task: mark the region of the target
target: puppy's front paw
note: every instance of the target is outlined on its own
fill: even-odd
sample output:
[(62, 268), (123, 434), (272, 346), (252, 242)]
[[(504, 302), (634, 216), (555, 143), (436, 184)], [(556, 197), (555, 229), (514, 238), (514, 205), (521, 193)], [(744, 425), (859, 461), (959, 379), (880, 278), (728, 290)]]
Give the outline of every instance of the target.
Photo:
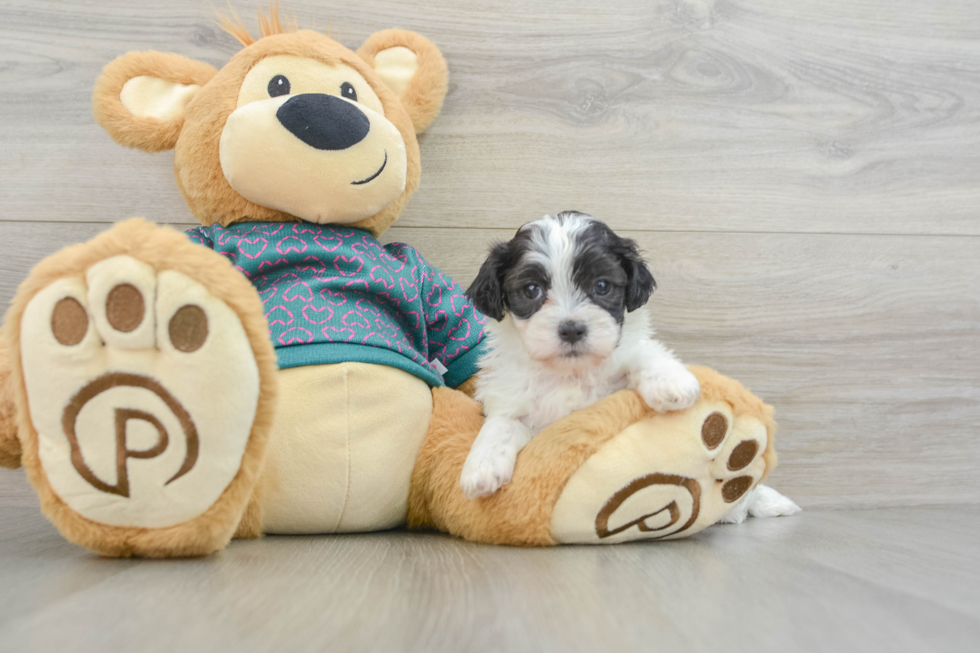
[(681, 365), (674, 367), (641, 373), (641, 377), (637, 386), (637, 390), (647, 405), (657, 412), (665, 412), (686, 409), (695, 403), (700, 393), (700, 385), (696, 377)]
[(511, 480), (516, 458), (516, 451), (511, 447), (498, 445), (490, 447), (471, 450), (464, 465), (461, 476), (460, 486), (465, 496), (471, 500), (491, 495)]

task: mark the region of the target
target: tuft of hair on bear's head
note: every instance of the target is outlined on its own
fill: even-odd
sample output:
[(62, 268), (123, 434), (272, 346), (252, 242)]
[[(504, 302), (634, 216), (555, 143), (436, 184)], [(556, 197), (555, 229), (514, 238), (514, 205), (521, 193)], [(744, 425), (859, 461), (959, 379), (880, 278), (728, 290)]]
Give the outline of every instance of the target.
[(259, 39), (254, 38), (239, 17), (233, 6), (229, 2), (228, 15), (215, 9), (216, 21), (220, 28), (237, 40), (245, 47), (252, 45), (258, 40), (271, 35), (291, 33), (298, 30), (298, 21), (287, 13), (284, 20), (280, 18), (280, 9), (278, 0), (271, 0), (268, 15), (261, 8), (257, 9), (259, 28)]

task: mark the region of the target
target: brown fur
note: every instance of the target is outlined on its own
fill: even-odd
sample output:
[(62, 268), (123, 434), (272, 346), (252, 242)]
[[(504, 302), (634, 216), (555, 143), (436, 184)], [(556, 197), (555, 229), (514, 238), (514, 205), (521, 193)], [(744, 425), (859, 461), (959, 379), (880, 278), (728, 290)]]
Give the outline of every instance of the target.
[(171, 149), (176, 145), (184, 123), (183, 116), (166, 121), (155, 118), (133, 116), (121, 103), (120, 94), (126, 82), (135, 77), (143, 75), (154, 77), (175, 83), (205, 85), (217, 72), (212, 66), (177, 55), (151, 51), (147, 52), (131, 52), (116, 59), (105, 67), (95, 86), (92, 103), (95, 119), (115, 141), (122, 145), (150, 152), (156, 152)]
[(0, 466), (15, 469), (21, 466), (21, 445), (17, 435), (15, 397), (11, 378), (11, 365), (6, 338), (6, 330), (1, 330), (0, 335)]
[[(416, 131), (426, 127), (440, 110), (447, 86), (447, 68), (440, 52), (422, 36), (392, 29), (370, 38), (364, 48), (372, 63), (379, 48), (400, 45), (412, 48), (418, 54), (419, 70), (401, 99), (394, 96), (363, 58), (328, 38), (312, 31), (294, 32), (296, 26), (280, 22), (277, 2), (272, 3), (269, 18), (259, 12), (260, 39), (253, 39), (237, 17), (223, 19), (223, 26), (246, 47), (218, 72), (210, 66), (174, 55), (155, 52), (129, 53), (107, 65), (93, 92), (93, 111), (98, 122), (120, 144), (152, 151), (175, 148), (174, 168), (178, 186), (194, 216), (204, 225), (245, 221), (297, 221), (293, 216), (249, 202), (229, 186), (220, 167), (219, 144), (224, 123), (236, 107), (241, 83), (252, 66), (264, 57), (285, 54), (351, 66), (370, 84), (380, 100), (386, 117), (397, 127), (405, 143), (407, 158), (406, 188), (399, 197), (379, 213), (352, 225), (379, 235), (394, 222), (419, 184), (420, 162)], [(80, 272), (99, 259), (124, 251), (158, 268), (174, 267), (207, 285), (243, 318), (263, 373), (262, 402), (241, 470), (220, 500), (207, 513), (185, 524), (158, 530), (106, 527), (89, 521), (72, 512), (50, 489), (37, 458), (37, 437), (28, 419), (27, 400), (17, 357), (12, 361), (22, 429), (26, 439), (28, 474), (42, 499), (42, 508), (68, 539), (109, 555), (173, 556), (203, 554), (223, 547), (234, 530), (235, 537), (259, 537), (262, 518), (256, 483), (272, 411), (275, 359), (256, 292), (227, 262), (187, 243), (184, 238), (139, 222), (122, 224), (88, 244), (70, 248), (40, 264), (24, 284), (7, 320), (16, 325), (30, 297), (57, 277)], [(187, 106), (184, 115), (169, 121), (132, 116), (121, 103), (120, 92), (127, 81), (142, 74), (173, 82), (203, 86)], [(14, 435), (3, 450), (13, 452)], [(19, 347), (15, 333), (12, 347)]]
[(365, 78), (380, 98), (387, 117), (399, 131), (405, 142), (408, 162), (406, 188), (398, 198), (377, 214), (352, 225), (379, 234), (394, 222), (417, 187), (420, 179), (420, 158), (417, 140), (410, 119), (392, 93), (381, 82), (371, 68), (351, 51), (316, 32), (300, 31), (294, 34), (276, 35), (263, 38), (236, 54), (189, 106), (184, 130), (177, 144), (175, 155), (175, 169), (178, 185), (189, 207), (202, 224), (220, 223), (226, 225), (243, 220), (279, 222), (298, 220), (288, 214), (261, 206), (247, 200), (231, 188), (224, 176), (219, 159), (219, 144), (223, 125), (236, 106), (240, 86), (247, 72), (260, 60), (270, 56), (287, 54), (314, 59), (328, 64), (341, 63), (349, 65)]
[[(7, 317), (9, 350), (0, 341), (0, 463), (22, 461), (41, 500), (42, 509), (68, 539), (106, 555), (164, 557), (205, 554), (224, 547), (231, 537), (259, 537), (262, 523), (258, 482), (275, 400), (277, 367), (260, 300), (249, 282), (225, 259), (187, 242), (183, 235), (138, 221), (125, 222), (87, 244), (70, 247), (40, 263), (24, 282)], [(169, 528), (149, 529), (106, 526), (87, 520), (70, 509), (51, 489), (37, 455), (38, 439), (30, 420), (19, 356), (19, 323), (30, 298), (57, 278), (82, 273), (95, 262), (124, 252), (158, 269), (177, 269), (206, 286), (241, 317), (260, 368), (262, 394), (241, 469), (218, 501), (200, 517)], [(254, 221), (297, 221), (293, 216), (252, 203), (234, 191), (224, 178), (219, 159), (219, 141), (226, 119), (236, 107), (241, 84), (251, 67), (265, 57), (284, 54), (351, 66), (373, 87), (387, 116), (405, 140), (408, 163), (405, 192), (380, 212), (353, 225), (381, 235), (397, 218), (420, 182), (420, 158), (416, 135), (439, 113), (447, 88), (447, 65), (436, 47), (417, 34), (391, 29), (372, 35), (356, 53), (313, 31), (291, 32), (279, 19), (275, 1), (269, 18), (260, 14), (260, 39), (253, 39), (240, 21), (228, 19), (225, 27), (246, 46), (220, 70), (174, 55), (152, 52), (127, 54), (107, 66), (92, 95), (95, 117), (119, 143), (153, 152), (175, 147), (174, 168), (178, 186), (195, 217), (204, 225)], [(409, 526), (437, 528), (475, 541), (532, 546), (552, 545), (551, 524), (553, 509), (569, 479), (593, 454), (628, 426), (652, 414), (635, 392), (622, 391), (551, 426), (532, 440), (522, 453), (512, 481), (492, 497), (469, 502), (458, 488), (461, 468), (483, 421), (480, 405), (462, 392), (441, 388), (433, 390), (433, 416), (413, 471), (409, 500)], [(166, 121), (131, 116), (118, 98), (125, 82), (139, 74), (202, 87), (181, 117)], [(736, 415), (753, 415), (766, 426), (770, 438), (764, 456), (768, 473), (775, 464), (773, 411), (741, 385), (706, 368), (691, 368), (701, 382), (703, 398), (729, 402)], [(372, 67), (378, 52), (396, 46), (410, 47), (418, 56), (418, 70), (400, 99), (384, 85)], [(10, 397), (19, 417), (11, 428)], [(472, 379), (460, 388), (473, 391)]]
[(417, 56), (417, 69), (404, 94), (399, 98), (412, 120), (416, 133), (422, 133), (440, 113), (448, 87), (448, 67), (442, 54), (431, 42), (415, 33), (403, 30), (390, 29), (375, 33), (357, 50), (357, 54), (361, 57), (373, 68), (377, 53), (393, 47), (405, 47), (413, 51)]
[[(96, 86), (93, 101), (95, 118), (119, 143), (152, 151), (175, 147), (174, 167), (177, 184), (188, 206), (201, 224), (230, 224), (243, 221), (297, 222), (294, 216), (256, 204), (244, 198), (229, 185), (220, 166), (219, 147), (222, 130), (228, 117), (236, 108), (241, 84), (249, 70), (260, 60), (273, 55), (293, 55), (332, 64), (341, 63), (351, 66), (369, 83), (381, 101), (386, 118), (398, 129), (405, 143), (407, 159), (406, 187), (401, 195), (378, 213), (351, 225), (380, 235), (396, 220), (419, 185), (421, 169), (416, 129), (429, 123), (439, 111), (448, 83), (445, 62), (436, 47), (419, 35), (397, 30), (388, 30), (370, 38), (366, 44), (387, 43), (419, 48), (419, 68), (402, 102), (387, 88), (365, 59), (325, 36), (313, 31), (304, 30), (293, 33), (273, 34), (256, 40), (236, 54), (220, 71), (175, 55), (149, 52), (124, 55), (108, 65)], [(148, 75), (182, 83), (207, 83), (188, 104), (184, 118), (167, 121), (132, 116), (121, 103), (118, 95), (127, 80), (140, 75)], [(368, 48), (372, 61), (376, 50)]]
[(477, 379), (479, 375), (475, 374), (455, 389), (461, 392), (472, 398), (476, 397), (475, 396)]
[[(288, 16), (284, 26), (279, 16), (279, 4), (278, 0), (271, 0), (269, 13), (267, 16), (261, 9), (257, 10), (260, 32), (260, 38), (277, 34), (283, 34), (297, 31), (298, 27), (295, 20)], [(253, 38), (238, 16), (233, 7), (229, 6), (230, 16), (217, 12), (219, 26), (246, 47), (255, 43), (257, 39)]]
[(236, 539), (257, 539), (263, 537), (263, 532), (262, 509), (259, 495), (261, 488), (261, 473), (260, 480), (252, 494), (233, 536)]
[(689, 366), (689, 370), (697, 377), (702, 387), (701, 396), (704, 400), (726, 402), (730, 404), (735, 415), (745, 415), (757, 418), (767, 429), (767, 445), (763, 455), (766, 465), (766, 469), (759, 482), (763, 481), (777, 465), (778, 459), (774, 444), (777, 427), (774, 417), (774, 410), (772, 406), (765, 403), (739, 382), (724, 376), (710, 368), (702, 366)]
[[(226, 259), (190, 242), (179, 232), (136, 219), (121, 223), (87, 243), (68, 247), (39, 263), (20, 287), (6, 318), (10, 334), (11, 380), (16, 398), (24, 463), (29, 479), (40, 497), (42, 510), (67, 539), (105, 555), (159, 557), (192, 556), (207, 554), (226, 546), (241, 519), (259, 474), (276, 401), (277, 365), (260, 299), (252, 286)], [(59, 278), (83, 274), (94, 263), (119, 254), (127, 254), (150, 265), (157, 270), (176, 269), (202, 284), (238, 315), (248, 336), (260, 373), (260, 396), (249, 441), (238, 473), (215, 504), (200, 516), (183, 523), (160, 529), (109, 526), (90, 521), (70, 509), (51, 488), (38, 457), (38, 438), (30, 419), (28, 399), (21, 371), (19, 333), (17, 327), (30, 300), (41, 290)]]
[[(420, 451), (413, 474), (409, 500), (409, 526), (415, 528), (436, 528), (467, 539), (489, 543), (528, 546), (546, 546), (556, 544), (551, 534), (551, 519), (554, 506), (571, 476), (601, 447), (631, 424), (654, 414), (634, 391), (619, 392), (550, 426), (534, 438), (520, 454), (512, 481), (494, 495), (474, 501), (468, 500), (458, 487), (463, 464), (483, 421), (480, 405), (463, 393), (445, 388), (433, 390), (433, 414), (428, 435)], [(748, 415), (758, 419), (767, 427), (771, 449), (775, 428), (771, 409), (738, 383), (704, 367), (690, 367), (701, 383), (703, 399), (729, 402), (736, 415)], [(768, 474), (775, 462), (774, 453), (766, 458)]]

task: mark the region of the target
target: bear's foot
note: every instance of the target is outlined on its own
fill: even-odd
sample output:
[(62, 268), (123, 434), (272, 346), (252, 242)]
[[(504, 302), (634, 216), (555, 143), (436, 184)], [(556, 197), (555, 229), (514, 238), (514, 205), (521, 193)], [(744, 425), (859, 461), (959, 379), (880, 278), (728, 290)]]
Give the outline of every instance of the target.
[(720, 520), (775, 466), (773, 410), (739, 384), (707, 368), (691, 367), (703, 390), (697, 402), (686, 410), (667, 413), (653, 412), (634, 391), (619, 392), (550, 426), (531, 440), (518, 456), (512, 480), (494, 494), (471, 502), (459, 490), (459, 472), (482, 423), (481, 406), (461, 393), (442, 388), (435, 390), (432, 422), (413, 475), (409, 526), (434, 527), (472, 540), (511, 545), (542, 546), (563, 543), (611, 543), (639, 539), (658, 539), (688, 536)]
[(569, 478), (556, 504), (552, 518), (552, 535), (558, 542), (601, 543), (638, 539), (657, 539), (686, 536), (718, 521), (757, 485), (766, 471), (765, 451), (769, 440), (766, 426), (757, 414), (737, 414), (728, 402), (706, 399), (684, 411), (650, 416), (631, 425), (603, 446)]
[(15, 396), (10, 378), (11, 374), (11, 365), (5, 331), (0, 330), (0, 467), (15, 469), (21, 466), (21, 450), (20, 441), (17, 436)]
[(240, 522), (257, 478), (274, 399), (275, 365), (259, 300), (248, 281), (219, 256), (186, 240), (180, 233), (131, 220), (88, 243), (65, 250), (39, 265), (20, 289), (11, 321), (16, 359), (11, 372), (21, 390), (19, 429), (25, 467), (42, 500), (42, 509), (68, 539), (103, 554), (161, 556), (206, 554), (225, 546)]

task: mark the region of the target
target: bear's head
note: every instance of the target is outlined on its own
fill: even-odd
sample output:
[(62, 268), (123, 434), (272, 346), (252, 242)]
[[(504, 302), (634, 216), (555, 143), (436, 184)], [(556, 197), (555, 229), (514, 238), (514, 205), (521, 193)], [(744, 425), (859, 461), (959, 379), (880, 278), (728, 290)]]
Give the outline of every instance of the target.
[(262, 36), (255, 41), (239, 23), (228, 30), (246, 46), (220, 70), (178, 55), (155, 52), (130, 52), (107, 65), (94, 90), (93, 105), (97, 121), (118, 143), (151, 152), (175, 148), (175, 177), (187, 205), (202, 224), (230, 224), (243, 221), (299, 221), (349, 225), (380, 234), (395, 221), (420, 181), (420, 155), (416, 136), (437, 116), (446, 94), (448, 75), (444, 58), (432, 43), (415, 33), (399, 30), (384, 30), (369, 37), (356, 53), (316, 31), (286, 31), (273, 13), (272, 19), (261, 19)]

